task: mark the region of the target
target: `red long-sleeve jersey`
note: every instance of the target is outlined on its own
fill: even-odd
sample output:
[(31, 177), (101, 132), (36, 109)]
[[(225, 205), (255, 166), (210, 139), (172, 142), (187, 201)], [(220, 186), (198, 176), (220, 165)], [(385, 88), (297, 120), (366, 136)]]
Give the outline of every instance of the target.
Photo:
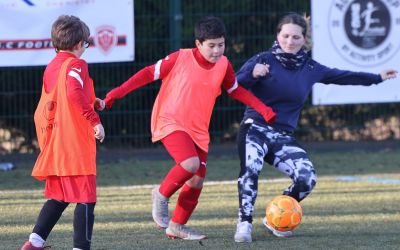
[(44, 73), (43, 80), (44, 87), (47, 92), (51, 91), (55, 86), (57, 82), (57, 78), (62, 64), (67, 58), (71, 57), (75, 58), (70, 64), (67, 69), (67, 78), (66, 83), (67, 91), (67, 95), (69, 99), (81, 113), (90, 123), (93, 127), (100, 123), (100, 119), (98, 115), (93, 108), (93, 104), (89, 102), (90, 93), (89, 84), (84, 84), (91, 80), (90, 79), (87, 63), (84, 60), (76, 58), (77, 57), (71, 53), (65, 52), (59, 52), (56, 56), (47, 66)]
[[(175, 64), (179, 54), (179, 51), (175, 51), (177, 52), (172, 53), (164, 58), (159, 60), (156, 64), (151, 65), (144, 68), (139, 71), (125, 82), (119, 87), (119, 94), (118, 98), (121, 98), (130, 92), (140, 87), (150, 83), (156, 80), (161, 80), (168, 75), (171, 70)], [(232, 66), (229, 61), (225, 77), (223, 81), (222, 86), (230, 93), (235, 90), (238, 86), (236, 82), (235, 74)], [(202, 68), (208, 69), (212, 68), (215, 64), (209, 62), (202, 56), (197, 48), (195, 48), (192, 50), (197, 62), (199, 63)]]
[[(180, 52), (178, 51), (172, 53), (163, 59), (161, 59), (156, 63), (140, 70), (125, 82), (119, 86), (108, 92), (107, 96), (105, 100), (107, 106), (110, 107), (114, 99), (118, 99), (123, 97), (130, 92), (138, 88), (160, 79), (162, 79), (167, 76), (174, 66)], [(230, 62), (228, 60), (228, 65), (225, 76), (222, 83), (223, 88), (227, 91), (228, 95), (237, 100), (253, 108), (263, 116), (267, 122), (273, 122), (275, 118), (275, 114), (272, 109), (266, 106), (252, 94), (238, 84), (233, 68)], [(201, 54), (197, 48), (193, 48), (192, 50), (195, 58), (201, 67), (208, 69), (212, 68), (215, 64), (207, 61)]]

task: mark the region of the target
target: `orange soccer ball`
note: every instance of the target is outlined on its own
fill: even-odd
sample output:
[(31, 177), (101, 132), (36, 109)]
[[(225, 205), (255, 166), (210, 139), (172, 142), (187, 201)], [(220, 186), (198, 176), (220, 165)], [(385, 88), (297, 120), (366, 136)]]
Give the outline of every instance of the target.
[(269, 225), (275, 228), (276, 230), (285, 232), (286, 231), (292, 231), (300, 224), (302, 216), (302, 209), (299, 203), (294, 198), (285, 195), (281, 195), (274, 198), (267, 204), (266, 211), (266, 216), (265, 218)]

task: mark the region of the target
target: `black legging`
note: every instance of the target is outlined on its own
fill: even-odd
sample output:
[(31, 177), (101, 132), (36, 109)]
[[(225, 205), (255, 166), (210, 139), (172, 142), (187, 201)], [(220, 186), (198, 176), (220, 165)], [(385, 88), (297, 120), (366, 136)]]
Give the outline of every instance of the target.
[(290, 196), (300, 201), (308, 195), (316, 185), (316, 174), (313, 165), (304, 149), (299, 145), (291, 134), (281, 131), (277, 131), (267, 125), (256, 124), (251, 122), (242, 124), (238, 136), (238, 146), (241, 169), (238, 180), (239, 206), (239, 221), (247, 221), (252, 223), (252, 217), (258, 189), (258, 177), (263, 167), (264, 160), (271, 165), (288, 176), (293, 180), (292, 184), (284, 190), (283, 194)]

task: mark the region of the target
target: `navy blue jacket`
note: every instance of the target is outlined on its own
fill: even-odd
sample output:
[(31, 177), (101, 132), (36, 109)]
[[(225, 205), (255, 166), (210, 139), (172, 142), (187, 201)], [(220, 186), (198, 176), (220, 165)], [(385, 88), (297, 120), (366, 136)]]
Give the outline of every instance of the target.
[[(237, 73), (237, 79), (239, 83), (250, 91), (267, 105), (270, 106), (277, 115), (276, 120), (272, 127), (290, 132), (293, 132), (297, 126), (299, 115), (311, 91), (313, 85), (317, 82), (327, 84), (350, 85), (362, 85), (367, 86), (382, 82), (382, 77), (378, 74), (341, 70), (324, 66), (310, 58), (306, 59), (300, 68), (293, 70), (289, 70), (283, 67), (270, 51), (265, 51), (253, 57), (246, 62)], [(264, 63), (269, 64), (269, 74), (258, 79), (252, 77), (252, 72), (256, 63)], [(250, 118), (260, 122), (265, 122), (263, 118), (254, 109), (247, 107), (245, 111), (243, 120)]]

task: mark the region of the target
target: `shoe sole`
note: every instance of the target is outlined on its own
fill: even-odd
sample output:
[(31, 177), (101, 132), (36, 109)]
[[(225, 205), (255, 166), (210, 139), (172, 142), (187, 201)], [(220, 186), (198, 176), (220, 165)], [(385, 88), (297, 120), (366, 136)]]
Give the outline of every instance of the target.
[(183, 238), (170, 234), (166, 233), (166, 236), (170, 239), (177, 240), (175, 239), (188, 240), (203, 240), (208, 238), (206, 236), (202, 238), (197, 239), (193, 239)]
[[(277, 233), (275, 229), (268, 225), (264, 217), (262, 220), (262, 222), (267, 229), (269, 233), (270, 233), (277, 237), (283, 238), (287, 238), (292, 236), (294, 234), (286, 232)], [(288, 234), (286, 235), (283, 234)]]
[[(156, 225), (157, 228), (160, 229), (164, 230), (168, 227), (164, 227), (160, 225), (156, 222), (154, 221)], [(154, 220), (154, 219), (153, 218), (153, 220)]]
[(235, 239), (234, 238), (235, 242), (240, 243), (251, 243), (252, 242), (251, 238), (250, 240), (244, 240), (246, 239), (242, 240)]

